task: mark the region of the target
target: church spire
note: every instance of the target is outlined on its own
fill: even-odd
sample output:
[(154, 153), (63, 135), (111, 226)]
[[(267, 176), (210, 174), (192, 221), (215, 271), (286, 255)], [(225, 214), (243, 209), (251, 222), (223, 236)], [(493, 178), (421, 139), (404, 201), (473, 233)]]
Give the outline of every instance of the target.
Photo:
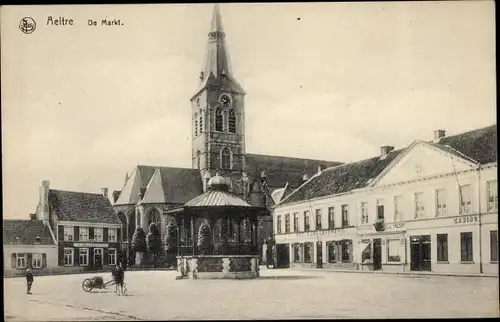
[(216, 3), (214, 7), (212, 19), (210, 32), (217, 32), (224, 33), (220, 11), (219, 5), (217, 4)]
[(204, 63), (199, 76), (200, 82), (200, 86), (195, 94), (196, 95), (199, 91), (208, 86), (224, 87), (228, 90), (244, 94), (244, 91), (234, 78), (226, 42), (219, 5), (215, 3), (213, 10), (212, 19), (208, 36), (208, 40)]

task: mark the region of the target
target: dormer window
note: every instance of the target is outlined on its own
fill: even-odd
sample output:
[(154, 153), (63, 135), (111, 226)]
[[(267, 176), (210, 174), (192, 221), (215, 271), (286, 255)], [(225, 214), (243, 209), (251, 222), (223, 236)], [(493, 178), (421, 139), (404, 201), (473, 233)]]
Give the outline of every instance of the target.
[(40, 236), (36, 236), (35, 238), (35, 242), (37, 243), (41, 243), (41, 237)]

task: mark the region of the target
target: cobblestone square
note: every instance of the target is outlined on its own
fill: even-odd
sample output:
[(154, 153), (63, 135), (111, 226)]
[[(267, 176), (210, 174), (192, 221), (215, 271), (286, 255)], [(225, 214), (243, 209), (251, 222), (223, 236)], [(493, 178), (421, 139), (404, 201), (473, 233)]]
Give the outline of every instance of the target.
[[(263, 270), (261, 278), (254, 280), (175, 280), (176, 273), (169, 271), (128, 272), (126, 276), (128, 296), (117, 296), (112, 289), (85, 293), (81, 287), (83, 279), (93, 274), (36, 277), (31, 296), (25, 294), (25, 280), (21, 278), (4, 278), (5, 317), (6, 321), (91, 320), (161, 320), (184, 319), (239, 319), (350, 318), (498, 317), (498, 279), (483, 277), (414, 276), (380, 275), (375, 274), (284, 270)], [(107, 280), (109, 274), (101, 274)]]

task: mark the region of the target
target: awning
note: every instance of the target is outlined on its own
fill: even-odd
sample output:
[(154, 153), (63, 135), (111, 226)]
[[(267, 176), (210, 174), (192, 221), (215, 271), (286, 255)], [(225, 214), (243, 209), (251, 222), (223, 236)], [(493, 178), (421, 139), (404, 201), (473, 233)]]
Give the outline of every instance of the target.
[(362, 263), (362, 255), (365, 250), (369, 247), (371, 247), (371, 240), (369, 239), (364, 239), (355, 247), (354, 251), (353, 256), (354, 261), (358, 263)]

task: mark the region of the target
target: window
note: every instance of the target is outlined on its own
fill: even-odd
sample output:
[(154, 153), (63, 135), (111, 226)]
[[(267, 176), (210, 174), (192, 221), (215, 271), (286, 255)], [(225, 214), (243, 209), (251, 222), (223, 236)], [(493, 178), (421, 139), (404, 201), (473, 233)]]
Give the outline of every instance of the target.
[(498, 239), (498, 230), (494, 230), (496, 231), (490, 231), (490, 261), (493, 262), (497, 262), (498, 260), (498, 244), (499, 246)]
[(377, 202), (377, 219), (383, 221), (384, 221), (384, 200), (380, 199), (378, 199)]
[(94, 228), (94, 241), (99, 242), (103, 242), (103, 228)]
[(277, 218), (277, 233), (281, 233), (281, 226), (282, 222), (281, 215), (278, 215)]
[(73, 241), (74, 227), (68, 226), (64, 226), (64, 241)]
[(291, 229), (290, 222), (290, 214), (286, 214), (285, 217), (285, 232), (288, 233), (290, 232), (290, 227)]
[(461, 261), (464, 262), (472, 262), (473, 260), (473, 247), (472, 232), (463, 232), (465, 233), (461, 233)]
[(436, 191), (436, 216), (439, 217), (446, 216), (446, 190), (444, 189), (439, 189), (437, 190)]
[(112, 248), (109, 248), (108, 251), (108, 261), (109, 265), (116, 265), (117, 252), (116, 249)]
[(369, 220), (368, 217), (368, 215), (367, 202), (361, 202), (361, 224), (367, 224)]
[(327, 244), (328, 256), (328, 262), (331, 263), (335, 263), (339, 261), (340, 260), (339, 255), (341, 248), (341, 242), (339, 241), (330, 241), (325, 244)]
[(89, 249), (87, 248), (80, 248), (79, 251), (79, 262), (80, 266), (86, 266), (88, 265), (89, 255)]
[(394, 222), (396, 222), (402, 220), (402, 196), (395, 196), (394, 199)]
[(67, 266), (73, 266), (74, 264), (74, 249), (72, 248), (65, 248), (64, 251), (64, 265)]
[(448, 244), (447, 240), (448, 235), (446, 234), (437, 234), (437, 261), (440, 262), (447, 262), (448, 260)]
[(298, 213), (294, 213), (294, 232), (298, 232), (299, 230), (299, 215)]
[(342, 253), (342, 262), (347, 263), (351, 262), (352, 242), (352, 240), (343, 240), (341, 241)]
[(109, 228), (108, 231), (108, 242), (117, 242), (117, 229), (113, 228)]
[(348, 205), (343, 205), (341, 206), (342, 216), (342, 227), (344, 228), (349, 227), (348, 209)]
[(89, 237), (88, 231), (89, 231), (88, 227), (79, 227), (79, 241), (88, 241), (88, 235)]
[(307, 263), (312, 263), (312, 257), (313, 247), (313, 243), (304, 243), (304, 262)]
[(194, 132), (195, 138), (198, 134), (198, 115), (199, 114), (195, 113), (194, 118), (195, 123), (194, 124)]
[(17, 253), (16, 256), (16, 268), (25, 268), (27, 263), (26, 262), (26, 253)]
[(234, 109), (230, 109), (232, 110), (229, 110), (228, 124), (228, 131), (231, 133), (236, 133), (236, 119)]
[(459, 190), (461, 203), (460, 210), (460, 214), (470, 214), (472, 211), (472, 192), (471, 185), (462, 185), (464, 186), (460, 186)]
[(41, 253), (33, 253), (32, 258), (32, 267), (35, 268), (42, 268), (42, 265), (43, 257)]
[(335, 214), (334, 207), (329, 207), (328, 210), (328, 228), (330, 229), (334, 229), (335, 227)]
[(309, 231), (310, 229), (310, 224), (309, 211), (305, 211), (304, 214), (304, 231)]
[(316, 230), (321, 230), (322, 228), (322, 213), (321, 209), (316, 209)]
[(424, 193), (420, 193), (415, 193), (415, 218), (421, 218), (425, 216), (425, 204)]
[(294, 262), (301, 262), (301, 249), (300, 244), (296, 243), (297, 244), (293, 244), (294, 258)]
[(231, 167), (231, 151), (229, 150), (230, 149), (226, 147), (221, 150), (221, 168), (224, 169), (230, 169)]
[(199, 134), (201, 135), (203, 131), (203, 113), (200, 109), (199, 114)]
[(364, 263), (368, 261), (372, 261), (372, 247), (371, 240), (367, 239), (361, 241), (365, 246), (365, 247), (362, 253), (362, 257), (361, 262)]
[(487, 205), (487, 209), (488, 211), (493, 210), (497, 210), (498, 208), (498, 191), (497, 180), (493, 181), (488, 181), (487, 184), (488, 201)]
[(215, 131), (222, 132), (223, 130), (223, 115), (222, 110), (220, 107), (216, 109), (215, 116)]
[(387, 242), (387, 254), (388, 262), (400, 262), (401, 260), (400, 251), (400, 247), (401, 243), (399, 239), (388, 239)]

